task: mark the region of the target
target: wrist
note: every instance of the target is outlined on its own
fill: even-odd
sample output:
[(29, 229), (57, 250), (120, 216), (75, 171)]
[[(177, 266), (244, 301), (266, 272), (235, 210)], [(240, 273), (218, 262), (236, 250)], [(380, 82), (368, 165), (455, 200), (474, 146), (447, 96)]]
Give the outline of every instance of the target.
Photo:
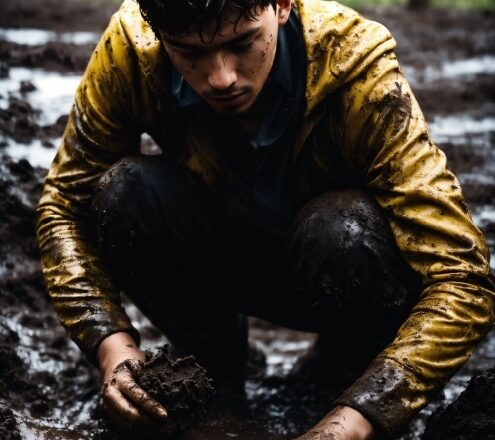
[[(332, 435), (334, 439), (343, 440), (371, 440), (374, 435), (374, 429), (370, 422), (359, 412), (351, 407), (343, 406), (336, 406), (315, 428), (320, 432), (324, 432)], [(313, 439), (313, 437), (308, 438)]]
[(140, 361), (144, 361), (144, 352), (138, 348), (135, 341), (128, 333), (123, 332), (119, 332), (111, 335), (102, 340), (97, 350), (97, 359), (100, 370), (104, 375), (105, 372), (113, 370), (118, 364), (128, 359), (132, 359)]
[(349, 439), (370, 440), (374, 437), (374, 429), (372, 425), (359, 411), (347, 406), (337, 406), (334, 410), (338, 416), (342, 421), (343, 425), (347, 427), (350, 434)]

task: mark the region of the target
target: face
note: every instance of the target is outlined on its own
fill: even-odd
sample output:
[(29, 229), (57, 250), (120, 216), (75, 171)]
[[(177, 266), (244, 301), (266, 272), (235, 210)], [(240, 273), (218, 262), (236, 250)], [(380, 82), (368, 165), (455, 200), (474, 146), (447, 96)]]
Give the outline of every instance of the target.
[(237, 24), (233, 23), (237, 16), (235, 11), (228, 14), (219, 31), (215, 35), (215, 23), (210, 24), (203, 33), (202, 37), (196, 33), (174, 36), (161, 32), (161, 38), (165, 48), (172, 61), (185, 80), (212, 109), (220, 113), (233, 115), (245, 113), (251, 108), (264, 85), (272, 67), (276, 51), (278, 27), (286, 23), (290, 12), (290, 0), (278, 0), (276, 11), (272, 6), (255, 11), (256, 20), (241, 17)]

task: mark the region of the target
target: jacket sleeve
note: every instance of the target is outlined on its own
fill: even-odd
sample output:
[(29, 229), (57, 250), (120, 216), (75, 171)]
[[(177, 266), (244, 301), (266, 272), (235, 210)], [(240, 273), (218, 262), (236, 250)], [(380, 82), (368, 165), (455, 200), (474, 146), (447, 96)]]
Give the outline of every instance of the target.
[(140, 129), (136, 118), (132, 116), (132, 101), (129, 94), (130, 84), (134, 69), (129, 46), (117, 15), (115, 15), (94, 52), (76, 94), (76, 98), (60, 146), (47, 177), (37, 211), (38, 217), (37, 231), (42, 260), (42, 268), (50, 296), (63, 325), (69, 331), (72, 338), (91, 361), (95, 360), (95, 351), (102, 339), (113, 333), (121, 331), (129, 332), (138, 342), (139, 336), (121, 306), (119, 293), (112, 284), (105, 272), (97, 255), (95, 234), (91, 224), (90, 210), (92, 193), (99, 179), (108, 168), (122, 157), (139, 152)]
[(422, 292), (419, 300), (391, 343), (373, 362), (363, 376), (340, 397), (338, 403), (356, 408), (369, 418), (379, 430), (393, 437), (402, 431), (414, 416), (469, 357), (473, 349), (490, 328), (494, 320), (494, 279), (490, 272), (488, 251), (483, 235), (474, 224), (464, 200), (458, 180), (447, 168), (445, 154), (434, 145), (421, 111), (392, 51), (387, 51), (344, 88), (341, 101), (342, 153), (357, 171), (386, 214), (397, 244), (405, 260), (422, 278)]

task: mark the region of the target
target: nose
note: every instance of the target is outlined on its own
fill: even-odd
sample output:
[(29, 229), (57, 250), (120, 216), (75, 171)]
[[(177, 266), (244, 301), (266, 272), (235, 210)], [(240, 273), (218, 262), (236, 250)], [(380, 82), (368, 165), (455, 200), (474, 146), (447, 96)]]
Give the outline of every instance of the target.
[(218, 91), (227, 91), (237, 80), (237, 75), (234, 60), (226, 54), (222, 53), (218, 53), (213, 55), (212, 56), (211, 68), (208, 77), (208, 83), (211, 88)]

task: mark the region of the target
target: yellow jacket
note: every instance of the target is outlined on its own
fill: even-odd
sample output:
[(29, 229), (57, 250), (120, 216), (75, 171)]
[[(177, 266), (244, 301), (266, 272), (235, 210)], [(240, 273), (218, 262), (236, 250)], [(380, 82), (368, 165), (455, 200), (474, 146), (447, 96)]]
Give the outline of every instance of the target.
[[(386, 28), (337, 3), (318, 0), (296, 0), (307, 51), (307, 71), (304, 116), (293, 147), (294, 177), (299, 198), (307, 200), (330, 189), (356, 183), (372, 193), (387, 216), (397, 243), (406, 261), (423, 277), (423, 291), (419, 301), (391, 344), (376, 358), (367, 371), (340, 399), (341, 403), (357, 408), (385, 432), (395, 436), (439, 388), (468, 359), (473, 348), (489, 329), (494, 320), (494, 279), (490, 273), (488, 252), (483, 236), (473, 223), (456, 178), (446, 167), (446, 157), (432, 142), (424, 118), (394, 55), (395, 42)], [(91, 359), (102, 338), (117, 331), (127, 331), (138, 337), (121, 307), (118, 293), (101, 267), (88, 218), (92, 192), (101, 175), (115, 162), (124, 156), (138, 153), (140, 134), (147, 131), (162, 148), (164, 154), (180, 162), (210, 185), (219, 185), (232, 177), (232, 172), (217, 155), (207, 126), (192, 116), (179, 117), (177, 104), (170, 94), (170, 60), (139, 13), (135, 1), (126, 0), (114, 16), (93, 54), (78, 90), (60, 148), (50, 169), (39, 205), (38, 235), (45, 278), (55, 307), (74, 340)]]

